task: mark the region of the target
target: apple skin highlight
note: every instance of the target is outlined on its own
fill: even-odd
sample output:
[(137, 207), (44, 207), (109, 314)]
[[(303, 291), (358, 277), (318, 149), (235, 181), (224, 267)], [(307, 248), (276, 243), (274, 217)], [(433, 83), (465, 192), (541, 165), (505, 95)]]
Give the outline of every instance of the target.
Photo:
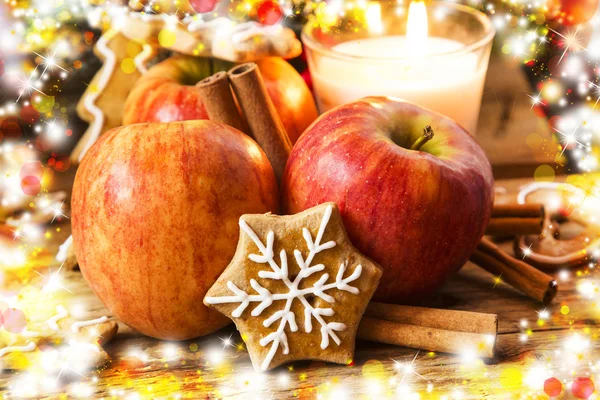
[[(493, 203), (493, 179), (491, 167), (482, 149), (464, 129), (449, 118), (407, 102), (385, 97), (370, 97), (336, 108), (320, 116), (305, 132), (294, 147), (287, 164), (282, 184), (283, 204), (288, 213), (295, 213), (327, 201), (338, 203), (350, 239), (359, 250), (382, 266), (384, 272), (374, 299), (383, 302), (412, 303), (431, 294), (464, 265), (482, 237), (488, 224)], [(408, 149), (422, 134), (428, 124), (436, 135), (417, 151)]]

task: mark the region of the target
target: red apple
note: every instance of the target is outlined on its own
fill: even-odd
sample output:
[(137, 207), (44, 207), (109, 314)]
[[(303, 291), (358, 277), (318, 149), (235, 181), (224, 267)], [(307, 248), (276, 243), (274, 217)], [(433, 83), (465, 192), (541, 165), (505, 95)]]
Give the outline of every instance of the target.
[[(233, 64), (223, 61), (187, 56), (174, 56), (152, 67), (138, 81), (126, 100), (123, 121), (124, 125), (142, 122), (165, 122), (200, 119), (209, 119), (195, 84), (216, 72), (229, 69)], [(293, 143), (318, 115), (314, 99), (304, 80), (291, 65), (281, 58), (271, 57), (257, 62), (269, 94)]]
[(585, 23), (592, 19), (594, 15), (600, 11), (598, 0), (548, 0), (546, 4), (547, 11), (545, 13), (547, 19), (557, 21), (557, 22), (566, 26), (571, 26)]
[(204, 306), (201, 300), (234, 255), (239, 233), (238, 220), (242, 214), (278, 211), (278, 190), (273, 170), (266, 156), (253, 140), (233, 128), (212, 122), (198, 121), (140, 124), (118, 127), (101, 136), (85, 156), (77, 171), (72, 194), (72, 228), (75, 250), (82, 273), (94, 291), (116, 317), (142, 333), (161, 339), (187, 339), (210, 333), (226, 325), (229, 321), (217, 312)]
[[(389, 302), (411, 302), (432, 293), (465, 263), (483, 235), (491, 214), (493, 198), (493, 179), (490, 165), (482, 149), (465, 130), (449, 118), (407, 102), (383, 97), (369, 97), (334, 109), (320, 116), (302, 136), (293, 149), (284, 173), (283, 186), (284, 205), (289, 213), (296, 213), (329, 200), (338, 204), (351, 240), (359, 250), (380, 264), (385, 269), (374, 299)], [(418, 150), (410, 150), (411, 145), (420, 137), (428, 124), (436, 135)]]

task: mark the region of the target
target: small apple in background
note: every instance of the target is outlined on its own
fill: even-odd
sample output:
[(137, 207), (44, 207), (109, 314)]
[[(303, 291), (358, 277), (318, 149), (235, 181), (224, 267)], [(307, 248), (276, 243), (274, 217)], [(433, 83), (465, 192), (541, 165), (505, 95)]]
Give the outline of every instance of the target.
[(238, 219), (244, 213), (278, 212), (278, 190), (273, 170), (266, 156), (252, 139), (231, 127), (209, 121), (137, 124), (115, 128), (102, 136), (87, 153), (77, 171), (72, 194), (72, 232), (76, 254), (82, 273), (94, 291), (117, 318), (144, 334), (161, 339), (187, 339), (210, 333), (228, 324), (228, 320), (219, 313), (204, 306), (202, 299), (232, 258), (239, 236)]
[[(195, 84), (217, 72), (230, 69), (234, 64), (219, 60), (186, 56), (173, 56), (152, 67), (138, 81), (126, 100), (123, 121), (124, 125), (142, 122), (165, 122), (202, 119), (209, 119)], [(302, 77), (283, 58), (271, 57), (256, 62), (262, 74), (266, 87), (293, 144), (318, 115), (315, 102)]]
[(571, 26), (583, 24), (591, 20), (596, 13), (600, 13), (599, 0), (547, 0), (546, 5), (547, 10), (545, 13), (546, 18), (551, 21), (555, 21), (566, 26)]
[[(491, 167), (482, 149), (465, 130), (449, 118), (407, 102), (381, 97), (369, 97), (334, 109), (320, 116), (302, 136), (293, 149), (284, 173), (282, 189), (286, 211), (293, 214), (327, 201), (338, 203), (350, 239), (357, 248), (382, 266), (384, 272), (374, 299), (389, 302), (412, 302), (433, 292), (465, 263), (483, 235), (491, 214), (493, 199), (493, 180)], [(423, 134), (423, 129), (429, 125), (436, 135), (418, 150), (409, 149)]]

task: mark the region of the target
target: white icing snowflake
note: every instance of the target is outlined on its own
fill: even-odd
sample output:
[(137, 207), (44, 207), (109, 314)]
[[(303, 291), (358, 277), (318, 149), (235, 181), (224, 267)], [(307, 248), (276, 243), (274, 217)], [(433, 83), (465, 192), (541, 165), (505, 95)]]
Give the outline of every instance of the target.
[(300, 271), (293, 281), (289, 279), (287, 255), (285, 249), (280, 252), (280, 266), (274, 259), (273, 247), (275, 236), (273, 231), (268, 232), (265, 246), (261, 240), (245, 221), (240, 220), (239, 226), (249, 236), (259, 249), (261, 254), (251, 254), (247, 257), (256, 263), (269, 265), (271, 270), (263, 270), (258, 273), (259, 278), (283, 281), (289, 291), (285, 293), (272, 293), (261, 285), (254, 279), (250, 279), (250, 284), (257, 294), (248, 294), (229, 280), (226, 285), (234, 295), (218, 297), (206, 297), (205, 302), (209, 304), (240, 303), (232, 313), (232, 317), (240, 317), (250, 303), (259, 303), (251, 312), (251, 316), (258, 316), (276, 300), (286, 300), (284, 308), (274, 313), (262, 323), (266, 328), (279, 321), (277, 330), (262, 338), (259, 343), (264, 347), (271, 343), (271, 347), (261, 366), (261, 370), (267, 370), (280, 345), (283, 345), (283, 354), (289, 354), (286, 326), (292, 332), (297, 332), (296, 316), (290, 309), (295, 298), (304, 306), (304, 330), (309, 334), (312, 330), (312, 318), (320, 324), (321, 340), (320, 348), (328, 348), (330, 337), (338, 346), (341, 342), (335, 331), (345, 331), (346, 325), (339, 322), (326, 322), (323, 317), (330, 317), (334, 315), (333, 308), (314, 308), (304, 296), (309, 295), (317, 296), (328, 303), (335, 303), (335, 298), (325, 292), (334, 289), (342, 290), (355, 294), (359, 294), (359, 289), (347, 284), (359, 279), (363, 267), (359, 264), (350, 276), (343, 278), (347, 267), (346, 262), (340, 265), (335, 281), (328, 283), (329, 274), (324, 272), (311, 287), (298, 289), (302, 280), (325, 269), (324, 264), (310, 265), (317, 253), (337, 246), (333, 240), (320, 244), (332, 213), (332, 206), (328, 206), (325, 211), (315, 241), (307, 228), (302, 231), (309, 253), (307, 257), (303, 258), (302, 252), (297, 249), (294, 250), (294, 257)]

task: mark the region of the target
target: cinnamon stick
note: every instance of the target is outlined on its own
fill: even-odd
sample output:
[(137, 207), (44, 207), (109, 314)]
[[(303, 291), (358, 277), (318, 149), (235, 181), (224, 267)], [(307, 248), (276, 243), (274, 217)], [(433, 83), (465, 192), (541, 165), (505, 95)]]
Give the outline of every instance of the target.
[(243, 132), (247, 130), (245, 125), (240, 115), (231, 90), (227, 73), (223, 71), (220, 71), (211, 76), (200, 81), (196, 86), (202, 98), (204, 106), (210, 120), (231, 126)]
[(496, 236), (513, 236), (541, 234), (543, 230), (545, 214), (544, 208), (542, 204), (530, 203), (526, 204), (511, 203), (507, 204), (495, 204), (493, 208), (490, 221), (485, 234)]
[(557, 293), (558, 287), (557, 282), (550, 276), (544, 273), (523, 261), (510, 256), (488, 239), (483, 238), (479, 244), (477, 249), (470, 258), (471, 261), (501, 279), (508, 284), (519, 290), (533, 299), (543, 303), (549, 303), (553, 300)]
[(543, 204), (537, 203), (528, 203), (524, 204), (512, 203), (506, 204), (494, 204), (491, 214), (492, 218), (507, 217), (537, 218), (544, 218), (545, 212)]
[(486, 230), (486, 235), (497, 236), (515, 236), (541, 234), (543, 231), (543, 227), (544, 219), (537, 217), (530, 218), (530, 217), (525, 218), (515, 217), (499, 217), (497, 218), (491, 218)]
[(229, 80), (248, 123), (249, 128), (253, 137), (268, 157), (278, 180), (281, 180), (287, 159), (291, 151), (292, 146), (284, 127), (268, 94), (261, 75), (256, 64), (252, 63), (245, 63), (231, 69), (228, 73)]
[(364, 316), (358, 328), (357, 337), (361, 339), (427, 350), (458, 354), (462, 354), (466, 351), (472, 350), (476, 351), (478, 356), (486, 358), (493, 358), (497, 331), (497, 315), (471, 312), (395, 305), (371, 302), (366, 309)]

